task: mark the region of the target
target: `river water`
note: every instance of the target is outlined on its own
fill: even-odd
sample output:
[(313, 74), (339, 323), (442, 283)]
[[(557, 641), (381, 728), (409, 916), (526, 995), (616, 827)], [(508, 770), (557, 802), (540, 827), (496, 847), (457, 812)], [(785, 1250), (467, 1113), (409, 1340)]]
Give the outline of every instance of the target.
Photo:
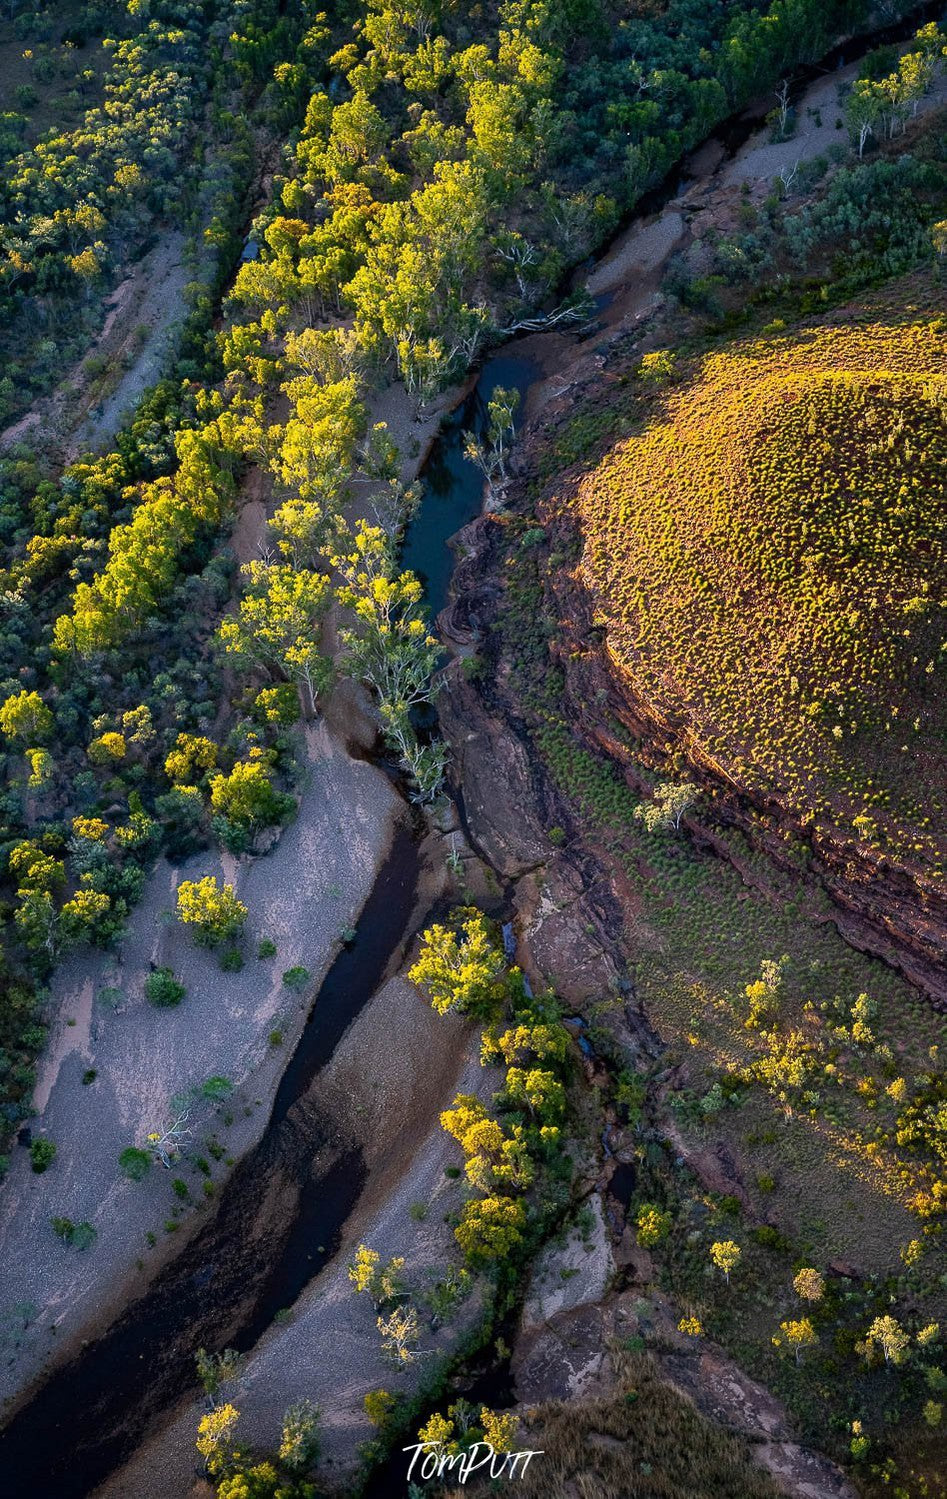
[(527, 391), (540, 372), (531, 360), (516, 355), (515, 345), (487, 359), (470, 393), (445, 421), (422, 472), (423, 501), (407, 530), (402, 553), (402, 564), (421, 578), (432, 621), (446, 605), (454, 558), (448, 540), (481, 512), (485, 480), (478, 467), (463, 456), (465, 433), (471, 430), (480, 438), (488, 426), (487, 406), (498, 388), (515, 389), (521, 399), (513, 418), (516, 427), (522, 419)]

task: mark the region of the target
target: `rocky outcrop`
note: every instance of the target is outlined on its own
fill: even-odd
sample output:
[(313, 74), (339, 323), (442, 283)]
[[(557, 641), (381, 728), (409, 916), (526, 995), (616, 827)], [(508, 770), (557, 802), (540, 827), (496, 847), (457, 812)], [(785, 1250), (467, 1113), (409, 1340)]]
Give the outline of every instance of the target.
[(532, 1269), (521, 1316), (521, 1331), (527, 1334), (541, 1327), (563, 1312), (570, 1312), (581, 1306), (595, 1303), (603, 1298), (616, 1269), (604, 1216), (602, 1200), (598, 1193), (593, 1193), (586, 1202), (584, 1220), (572, 1227), (562, 1244), (552, 1240), (538, 1256)]
[[(542, 1432), (543, 1402), (567, 1401), (579, 1424), (587, 1401), (602, 1403), (622, 1398), (627, 1386), (621, 1349), (635, 1344), (648, 1347), (657, 1373), (675, 1392), (715, 1424), (746, 1443), (751, 1460), (766, 1471), (781, 1491), (798, 1499), (855, 1499), (855, 1492), (842, 1471), (830, 1459), (798, 1442), (789, 1416), (780, 1401), (742, 1371), (715, 1345), (679, 1333), (675, 1313), (662, 1294), (640, 1285), (593, 1301), (580, 1298), (574, 1306), (556, 1311), (543, 1326), (524, 1326), (517, 1343), (513, 1363), (515, 1394), (526, 1421)], [(623, 1444), (615, 1437), (593, 1431), (586, 1439), (589, 1446), (607, 1442), (617, 1452)]]
[(519, 740), (509, 735), (505, 724), (484, 711), (478, 695), (460, 673), (452, 674), (449, 689), (442, 694), (438, 704), (441, 726), (452, 747), (453, 772), (471, 843), (503, 878), (515, 878), (543, 864), (551, 848), (543, 832), (546, 822), (544, 791)]

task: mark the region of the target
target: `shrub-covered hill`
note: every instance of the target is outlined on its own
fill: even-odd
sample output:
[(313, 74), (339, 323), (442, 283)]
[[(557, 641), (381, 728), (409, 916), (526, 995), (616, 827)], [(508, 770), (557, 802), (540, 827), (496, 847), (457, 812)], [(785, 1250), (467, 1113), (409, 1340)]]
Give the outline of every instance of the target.
[(579, 576), (590, 592), (612, 667), (627, 692), (666, 726), (678, 747), (760, 801), (776, 797), (815, 837), (860, 844), (869, 857), (914, 866), (924, 883), (942, 876), (945, 850), (945, 667), (947, 388), (943, 361), (947, 321), (915, 297), (913, 306), (893, 305), (890, 295), (792, 329), (780, 328), (683, 362), (663, 376), (660, 356), (635, 381), (631, 430), (580, 483), (576, 497), (584, 541)]

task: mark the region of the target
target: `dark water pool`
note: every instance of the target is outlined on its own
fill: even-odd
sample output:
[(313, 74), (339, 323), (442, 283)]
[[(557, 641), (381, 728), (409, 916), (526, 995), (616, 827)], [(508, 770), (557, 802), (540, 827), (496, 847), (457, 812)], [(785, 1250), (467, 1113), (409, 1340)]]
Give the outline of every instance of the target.
[(526, 391), (539, 373), (534, 363), (507, 350), (486, 361), (471, 393), (447, 419), (421, 474), (424, 495), (417, 514), (406, 531), (401, 564), (417, 574), (424, 585), (432, 621), (446, 605), (454, 560), (447, 540), (481, 513), (484, 481), (481, 471), (463, 456), (464, 433), (470, 429), (481, 436), (488, 424), (487, 405), (497, 387), (516, 388), (521, 398), (516, 417), (517, 425), (521, 420)]

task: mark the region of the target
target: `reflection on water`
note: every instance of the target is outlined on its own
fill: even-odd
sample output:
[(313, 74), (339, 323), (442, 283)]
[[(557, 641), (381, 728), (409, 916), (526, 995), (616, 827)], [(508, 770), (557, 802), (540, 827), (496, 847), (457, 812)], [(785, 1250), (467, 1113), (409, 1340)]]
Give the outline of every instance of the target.
[(481, 435), (488, 425), (487, 404), (497, 387), (516, 388), (521, 398), (515, 421), (520, 424), (527, 389), (539, 373), (533, 362), (506, 352), (486, 361), (473, 391), (447, 419), (421, 474), (423, 497), (417, 513), (407, 529), (401, 560), (404, 567), (415, 572), (423, 582), (432, 620), (446, 606), (453, 559), (447, 540), (481, 512), (484, 483), (480, 470), (463, 457), (464, 433), (470, 429)]

